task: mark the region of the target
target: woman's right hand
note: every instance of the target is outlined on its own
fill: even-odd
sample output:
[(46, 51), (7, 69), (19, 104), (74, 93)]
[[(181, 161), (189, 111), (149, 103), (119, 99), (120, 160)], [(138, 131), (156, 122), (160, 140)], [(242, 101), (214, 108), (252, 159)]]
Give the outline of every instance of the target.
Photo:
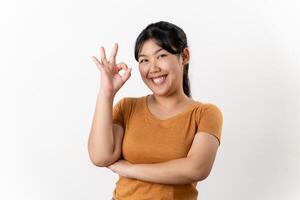
[[(105, 48), (101, 46), (100, 50), (101, 62), (94, 56), (92, 56), (92, 58), (101, 73), (101, 86), (100, 91), (107, 95), (111, 95), (114, 96), (117, 92), (124, 84), (129, 78), (131, 76), (131, 72), (132, 68), (128, 68), (126, 64), (123, 62), (116, 64), (116, 57), (118, 49), (118, 45), (119, 44), (115, 43), (109, 59), (109, 60), (106, 59)], [(125, 69), (125, 73), (122, 75), (118, 74), (121, 69)]]

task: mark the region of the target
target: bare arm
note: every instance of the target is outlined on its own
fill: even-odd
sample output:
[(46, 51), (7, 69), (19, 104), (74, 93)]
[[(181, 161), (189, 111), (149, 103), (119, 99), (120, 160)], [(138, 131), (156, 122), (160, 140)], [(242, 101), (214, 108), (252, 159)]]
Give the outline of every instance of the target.
[(112, 114), (113, 100), (113, 96), (104, 94), (104, 92), (99, 91), (97, 98), (96, 106), (93, 118), (92, 124), (88, 141), (88, 148), (90, 159), (93, 163), (98, 166), (102, 166), (106, 164), (111, 158), (114, 150), (114, 140), (112, 124)]
[[(109, 60), (107, 60), (104, 48), (101, 46), (101, 63), (95, 56), (91, 57), (97, 66), (101, 73), (101, 86), (97, 98), (96, 106), (93, 118), (93, 120), (88, 141), (88, 149), (90, 160), (96, 165), (102, 167), (106, 166), (110, 164), (120, 157), (121, 151), (121, 140), (123, 136), (124, 131), (122, 126), (117, 125), (113, 125), (112, 121), (113, 101), (114, 97), (117, 92), (124, 84), (129, 78), (131, 74), (131, 68), (128, 69), (127, 65), (122, 62), (118, 64), (115, 64), (116, 54), (117, 56), (118, 45), (116, 42), (115, 44)], [(118, 72), (123, 69), (125, 70), (125, 74), (121, 75)]]
[(193, 166), (192, 161), (188, 158), (179, 158), (181, 159), (177, 159), (159, 163), (149, 164), (135, 164), (132, 166), (132, 170), (133, 176), (135, 179), (156, 183), (165, 184), (188, 184), (196, 181), (196, 180), (193, 173)]

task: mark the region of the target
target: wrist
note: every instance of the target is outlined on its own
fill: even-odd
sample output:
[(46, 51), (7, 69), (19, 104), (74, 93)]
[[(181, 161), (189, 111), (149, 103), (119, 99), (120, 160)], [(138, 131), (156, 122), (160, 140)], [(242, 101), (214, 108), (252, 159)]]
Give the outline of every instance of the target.
[(98, 95), (104, 98), (107, 98), (113, 100), (115, 95), (113, 92), (108, 91), (101, 89), (100, 89), (98, 93)]
[(130, 177), (134, 179), (138, 179), (137, 173), (138, 175), (137, 171), (138, 173), (137, 169), (138, 165), (136, 164), (131, 164), (130, 168), (129, 166), (129, 172), (128, 170), (129, 176)]

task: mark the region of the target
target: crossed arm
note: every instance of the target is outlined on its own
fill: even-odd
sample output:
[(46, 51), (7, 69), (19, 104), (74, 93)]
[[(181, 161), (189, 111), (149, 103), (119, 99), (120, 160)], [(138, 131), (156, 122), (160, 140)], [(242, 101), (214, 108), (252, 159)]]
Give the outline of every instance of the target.
[(154, 164), (132, 164), (124, 160), (117, 161), (117, 162), (107, 167), (122, 176), (126, 177), (155, 183), (166, 184), (186, 184), (194, 182), (203, 180), (208, 177), (212, 168), (216, 155), (219, 143), (216, 137), (208, 133), (204, 132), (198, 132), (195, 136), (191, 147), (188, 153), (187, 157)]

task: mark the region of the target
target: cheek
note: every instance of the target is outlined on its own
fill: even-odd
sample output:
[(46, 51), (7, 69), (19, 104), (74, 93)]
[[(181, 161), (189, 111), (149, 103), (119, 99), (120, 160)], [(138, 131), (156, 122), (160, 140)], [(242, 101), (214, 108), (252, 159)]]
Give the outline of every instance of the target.
[(146, 70), (140, 67), (139, 66), (139, 70), (141, 77), (145, 77), (147, 73)]
[(178, 61), (174, 59), (168, 59), (164, 60), (164, 61), (160, 63), (161, 68), (163, 68), (163, 69), (171, 72), (172, 70), (172, 72), (177, 70), (180, 67)]
[(180, 76), (181, 73), (182, 75), (182, 70), (180, 65), (176, 62), (170, 62), (167, 67), (166, 70), (171, 74), (173, 75), (171, 76)]
[(143, 68), (139, 68), (139, 72), (142, 79), (146, 84), (147, 81), (147, 71), (142, 69)]
[(178, 85), (175, 83), (181, 84), (182, 80), (183, 73), (182, 69), (179, 68), (182, 66), (178, 66), (178, 64), (174, 66), (172, 67), (174, 68), (170, 69), (169, 73), (170, 77), (170, 81), (176, 85)]

